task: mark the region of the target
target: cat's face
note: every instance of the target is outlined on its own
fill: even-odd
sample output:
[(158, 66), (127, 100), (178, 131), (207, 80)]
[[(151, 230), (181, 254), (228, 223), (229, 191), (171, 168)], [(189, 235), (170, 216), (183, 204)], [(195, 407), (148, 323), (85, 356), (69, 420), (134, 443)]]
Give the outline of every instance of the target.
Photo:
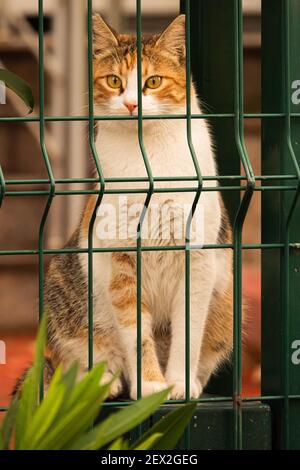
[[(108, 27), (99, 15), (94, 15), (93, 19), (94, 37), (94, 92), (95, 110), (97, 114), (110, 115), (137, 115), (138, 111), (137, 51), (136, 38), (128, 35), (118, 34)], [(184, 16), (180, 15), (171, 24), (162, 34), (142, 39), (142, 102), (143, 114), (170, 114), (184, 112), (186, 100), (185, 63), (185, 25)]]

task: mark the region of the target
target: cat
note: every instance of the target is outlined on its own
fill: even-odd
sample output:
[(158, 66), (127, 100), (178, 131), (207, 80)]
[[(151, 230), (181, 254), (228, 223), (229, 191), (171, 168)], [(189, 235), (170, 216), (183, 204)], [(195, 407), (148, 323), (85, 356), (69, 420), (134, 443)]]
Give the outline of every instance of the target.
[[(170, 399), (185, 399), (185, 250), (142, 251), (142, 396), (171, 386)], [(107, 252), (93, 254), (94, 363), (104, 361), (108, 364), (104, 382), (121, 371), (121, 376), (114, 381), (111, 391), (111, 399), (124, 393), (124, 383), (132, 400), (137, 398), (137, 260), (135, 251)], [(198, 398), (213, 372), (229, 357), (232, 347), (232, 250), (198, 248), (190, 251), (190, 398)], [(125, 231), (130, 226), (136, 232), (140, 213), (135, 208), (144, 204), (149, 185), (139, 142), (137, 120), (104, 120), (97, 124), (96, 148), (105, 178), (140, 178), (144, 180), (133, 182), (106, 182), (106, 190), (124, 189), (127, 194), (122, 196), (111, 191), (104, 194), (95, 223), (93, 235), (93, 248), (136, 247), (136, 238)], [(45, 303), (48, 314), (48, 345), (52, 367), (62, 363), (66, 369), (76, 359), (80, 364), (80, 377), (86, 373), (88, 361), (88, 321), (87, 308), (88, 258), (86, 253), (71, 253), (56, 255), (51, 261), (45, 281)], [(93, 17), (93, 41), (94, 97), (95, 115), (131, 117), (138, 114), (137, 44), (135, 36), (116, 33), (97, 13)], [(186, 115), (185, 19), (181, 14), (160, 34), (142, 38), (142, 110), (145, 115)], [(186, 138), (186, 119), (144, 119), (143, 124), (143, 141), (154, 177), (194, 177), (196, 173)], [(168, 188), (169, 192), (154, 192), (146, 215), (155, 216), (154, 207), (166, 210), (171, 227), (164, 225), (161, 218), (152, 224), (147, 234), (142, 236), (142, 246), (181, 246), (185, 244), (185, 235), (175, 237), (173, 222), (182, 221), (184, 205), (190, 208), (195, 196), (195, 191), (171, 192), (174, 187), (197, 188), (197, 182), (184, 180), (174, 183), (170, 181), (154, 181), (154, 188)], [(218, 191), (203, 191), (200, 198), (203, 217), (203, 243), (231, 243), (231, 230), (226, 211)], [(192, 119), (192, 137), (196, 155), (202, 174), (213, 176), (217, 174), (210, 131), (205, 119)], [(88, 200), (79, 225), (67, 246), (87, 249), (90, 221), (98, 195), (92, 195)], [(198, 115), (201, 111), (193, 83), (191, 83), (191, 112)], [(121, 196), (128, 212), (127, 222), (119, 222)], [(106, 222), (111, 222), (110, 237), (102, 234)], [(217, 182), (212, 180), (203, 184), (217, 187)], [(106, 215), (107, 208), (112, 208), (111, 216)], [(129, 192), (138, 188), (145, 192)]]

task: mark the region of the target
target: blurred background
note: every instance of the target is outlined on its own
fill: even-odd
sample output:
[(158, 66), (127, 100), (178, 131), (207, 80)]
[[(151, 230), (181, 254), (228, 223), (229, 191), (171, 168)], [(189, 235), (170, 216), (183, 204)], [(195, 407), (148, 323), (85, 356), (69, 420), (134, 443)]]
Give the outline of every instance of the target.
[[(46, 116), (68, 115), (81, 116), (87, 114), (86, 0), (45, 0), (45, 54)], [(37, 256), (0, 256), (0, 339), (6, 343), (6, 364), (0, 364), (0, 406), (6, 406), (14, 382), (31, 360), (37, 323), (38, 275)], [(0, 0), (0, 68), (7, 68), (29, 81), (38, 104), (38, 67), (37, 0)], [(10, 190), (23, 188), (12, 184), (14, 180), (47, 179), (39, 148), (39, 126), (37, 122), (0, 122), (0, 163)], [(93, 168), (89, 155), (86, 123), (77, 122), (48, 122), (46, 126), (46, 144), (56, 179), (63, 178), (90, 176)], [(260, 394), (260, 250), (245, 250), (244, 255), (243, 280), (244, 297), (248, 307), (250, 319), (245, 343), (243, 389), (245, 395)], [(45, 203), (44, 197), (6, 197), (0, 212), (0, 250), (37, 249), (39, 224)], [(244, 0), (244, 28), (245, 112), (260, 112), (260, 0)], [(61, 248), (67, 241), (78, 221), (85, 200), (84, 196), (56, 196), (47, 222), (45, 248)], [(135, 0), (93, 0), (94, 10), (99, 12), (118, 31), (133, 32), (135, 28)], [(179, 12), (179, 0), (142, 0), (143, 31), (149, 33), (161, 31)], [(245, 120), (245, 136), (248, 153), (256, 175), (260, 173), (260, 120)], [(260, 243), (260, 194), (256, 191), (245, 224), (243, 243)], [(25, 116), (26, 108), (18, 98), (8, 90), (6, 105), (0, 105), (0, 116)], [(46, 185), (26, 184), (26, 189), (46, 189)], [(73, 189), (72, 184), (59, 186), (65, 189)], [(77, 184), (76, 189), (82, 188)]]

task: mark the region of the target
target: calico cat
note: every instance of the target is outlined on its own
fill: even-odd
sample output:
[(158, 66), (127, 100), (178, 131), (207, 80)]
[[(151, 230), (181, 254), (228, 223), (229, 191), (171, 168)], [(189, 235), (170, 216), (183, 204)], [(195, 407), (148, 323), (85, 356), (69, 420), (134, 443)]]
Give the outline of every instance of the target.
[[(146, 395), (172, 385), (171, 399), (185, 398), (185, 251), (171, 249), (162, 251), (142, 250), (142, 394)], [(94, 363), (105, 361), (107, 365), (106, 381), (121, 370), (122, 377), (114, 382), (111, 397), (120, 395), (126, 382), (131, 399), (137, 399), (137, 260), (135, 251), (112, 253), (108, 251), (93, 254)], [(229, 355), (232, 347), (232, 267), (231, 250), (199, 249), (191, 249), (190, 260), (190, 397), (198, 398), (210, 376)], [(125, 231), (130, 226), (135, 233), (139, 218), (136, 207), (144, 204), (149, 185), (138, 136), (138, 125), (136, 120), (99, 121), (96, 142), (96, 147), (104, 176), (109, 179), (138, 177), (142, 180), (131, 183), (107, 182), (104, 196), (95, 222), (93, 240), (93, 248), (136, 247), (136, 238)], [(86, 372), (88, 361), (88, 322), (87, 307), (88, 261), (87, 254), (59, 254), (52, 259), (45, 282), (45, 302), (48, 313), (48, 344), (53, 368), (62, 363), (66, 368), (75, 360), (79, 361), (82, 375)], [(94, 94), (95, 114), (107, 116), (137, 116), (138, 110), (136, 37), (129, 35), (119, 34), (109, 27), (99, 15), (93, 15), (94, 35)], [(142, 38), (142, 110), (145, 115), (186, 114), (185, 35), (185, 17), (181, 15), (174, 20), (162, 34)], [(184, 119), (147, 119), (143, 121), (143, 142), (154, 178), (191, 177), (196, 175), (186, 136), (186, 123)], [(155, 189), (169, 188), (168, 192), (153, 192), (147, 214), (153, 218), (156, 210), (165, 209), (169, 226), (160, 218), (153, 222), (146, 235), (142, 232), (142, 246), (185, 245), (185, 235), (175, 237), (174, 222), (182, 222), (184, 204), (190, 208), (195, 196), (195, 181), (184, 180), (176, 183), (168, 181), (154, 181)], [(200, 198), (203, 217), (203, 243), (231, 243), (231, 231), (225, 209), (218, 191), (203, 191)], [(192, 119), (192, 137), (195, 151), (202, 174), (213, 176), (217, 174), (208, 124), (202, 119)], [(95, 207), (97, 195), (92, 195), (88, 201), (79, 225), (68, 245), (87, 249), (90, 219)], [(201, 111), (193, 84), (191, 84), (191, 112), (198, 115)], [(127, 212), (126, 222), (120, 222), (120, 198)], [(112, 191), (121, 188), (127, 194), (122, 196)], [(187, 189), (180, 192), (171, 192), (177, 186)], [(208, 186), (217, 186), (217, 182), (209, 180)], [(110, 222), (110, 230), (104, 231), (106, 222)], [(131, 192), (134, 188), (145, 192)]]

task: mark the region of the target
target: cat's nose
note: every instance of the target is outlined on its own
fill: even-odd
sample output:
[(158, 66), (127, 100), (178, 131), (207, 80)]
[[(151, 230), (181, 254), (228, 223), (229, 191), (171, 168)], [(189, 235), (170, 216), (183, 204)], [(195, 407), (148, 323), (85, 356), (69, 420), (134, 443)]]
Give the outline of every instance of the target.
[(132, 115), (134, 111), (137, 107), (137, 103), (135, 102), (124, 102), (125, 107), (126, 106), (130, 113)]

